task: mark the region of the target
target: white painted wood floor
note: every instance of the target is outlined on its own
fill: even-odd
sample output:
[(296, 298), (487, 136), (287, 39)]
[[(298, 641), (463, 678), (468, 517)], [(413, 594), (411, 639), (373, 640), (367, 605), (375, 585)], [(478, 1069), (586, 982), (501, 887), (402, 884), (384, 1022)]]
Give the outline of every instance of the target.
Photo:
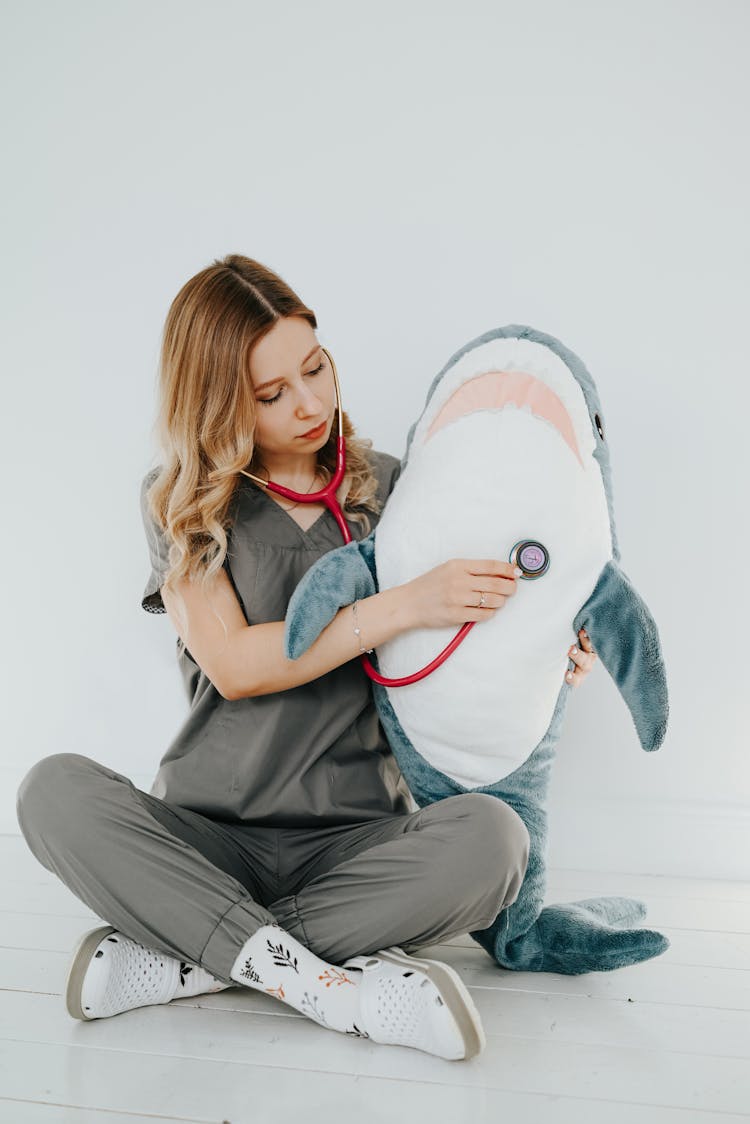
[(750, 884), (559, 870), (550, 872), (547, 902), (618, 893), (642, 899), (649, 909), (643, 925), (663, 931), (673, 944), (663, 956), (617, 971), (573, 976), (502, 971), (468, 935), (430, 948), (429, 953), (455, 966), (471, 990), (487, 1033), (487, 1048), (470, 1062), (448, 1062), (409, 1048), (379, 1045), (326, 1030), (272, 997), (239, 986), (217, 994), (134, 1010), (85, 1024), (69, 1017), (62, 996), (66, 970), (76, 938), (99, 921), (59, 880), (38, 863), (19, 834), (0, 836), (2, 955), (0, 1055), (0, 1120), (5, 1124), (116, 1124), (176, 1120), (240, 1124), (335, 1124), (339, 1121), (442, 1124), (549, 1124), (722, 1124), (750, 1120)]

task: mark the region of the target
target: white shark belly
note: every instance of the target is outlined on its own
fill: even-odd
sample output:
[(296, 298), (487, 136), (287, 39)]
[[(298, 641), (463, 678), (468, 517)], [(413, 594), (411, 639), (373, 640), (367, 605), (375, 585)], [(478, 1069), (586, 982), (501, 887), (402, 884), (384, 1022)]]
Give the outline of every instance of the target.
[[(476, 625), (438, 669), (417, 683), (389, 689), (389, 699), (407, 737), (429, 763), (468, 788), (501, 780), (525, 761), (547, 731), (564, 678), (574, 616), (592, 592), (603, 567), (611, 557), (611, 536), (606, 498), (600, 471), (592, 460), (584, 471), (551, 424), (508, 406), (502, 411), (479, 411), (443, 428), (412, 454), (379, 522), (375, 540), (375, 558), (380, 590), (403, 584), (450, 558), (507, 560), (511, 547), (522, 538), (538, 539), (550, 552), (550, 569), (539, 579), (518, 582), (517, 592), (496, 612)], [(413, 629), (378, 647), (379, 668), (387, 678), (408, 675), (431, 661), (456, 634), (458, 626)], [(483, 589), (481, 576), (476, 578), (476, 589)]]

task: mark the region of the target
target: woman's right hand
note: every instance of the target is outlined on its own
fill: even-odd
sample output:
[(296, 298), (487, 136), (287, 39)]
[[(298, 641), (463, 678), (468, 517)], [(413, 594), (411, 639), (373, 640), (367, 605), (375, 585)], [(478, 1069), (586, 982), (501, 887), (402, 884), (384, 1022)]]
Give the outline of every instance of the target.
[[(411, 627), (437, 627), (458, 625), (471, 621), (476, 622), (488, 619), (517, 591), (516, 567), (508, 562), (496, 560), (450, 559), (403, 585), (407, 613)], [(483, 607), (478, 607), (482, 591), (485, 595)]]

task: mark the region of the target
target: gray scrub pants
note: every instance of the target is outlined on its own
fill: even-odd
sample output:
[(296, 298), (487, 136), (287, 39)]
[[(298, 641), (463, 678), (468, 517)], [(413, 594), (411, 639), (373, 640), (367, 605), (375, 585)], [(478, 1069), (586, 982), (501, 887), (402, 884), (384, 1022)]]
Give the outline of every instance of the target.
[(261, 926), (274, 921), (326, 962), (339, 964), (350, 955), (372, 953), (395, 944), (409, 951), (460, 934), (489, 927), (499, 912), (517, 899), (527, 865), (530, 843), (527, 828), (515, 811), (495, 796), (475, 792), (451, 796), (412, 813), (399, 813), (364, 822), (296, 828), (222, 822), (161, 800), (136, 788), (128, 778), (81, 754), (58, 752), (35, 763), (23, 779), (17, 794), (17, 819), (33, 855), (99, 917), (142, 945), (200, 966), (225, 983), (234, 984), (229, 973), (243, 942)]

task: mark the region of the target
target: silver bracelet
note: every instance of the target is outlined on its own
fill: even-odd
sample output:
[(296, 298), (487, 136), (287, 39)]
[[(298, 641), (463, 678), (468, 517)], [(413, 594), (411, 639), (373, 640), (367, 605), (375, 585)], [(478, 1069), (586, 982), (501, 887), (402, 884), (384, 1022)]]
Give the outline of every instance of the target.
[(361, 631), (359, 624), (357, 613), (357, 603), (356, 599), (352, 606), (356, 625), (355, 623), (354, 631), (357, 637), (360, 648), (360, 654), (368, 653), (372, 653), (375, 649), (365, 649), (362, 645), (360, 637)]

